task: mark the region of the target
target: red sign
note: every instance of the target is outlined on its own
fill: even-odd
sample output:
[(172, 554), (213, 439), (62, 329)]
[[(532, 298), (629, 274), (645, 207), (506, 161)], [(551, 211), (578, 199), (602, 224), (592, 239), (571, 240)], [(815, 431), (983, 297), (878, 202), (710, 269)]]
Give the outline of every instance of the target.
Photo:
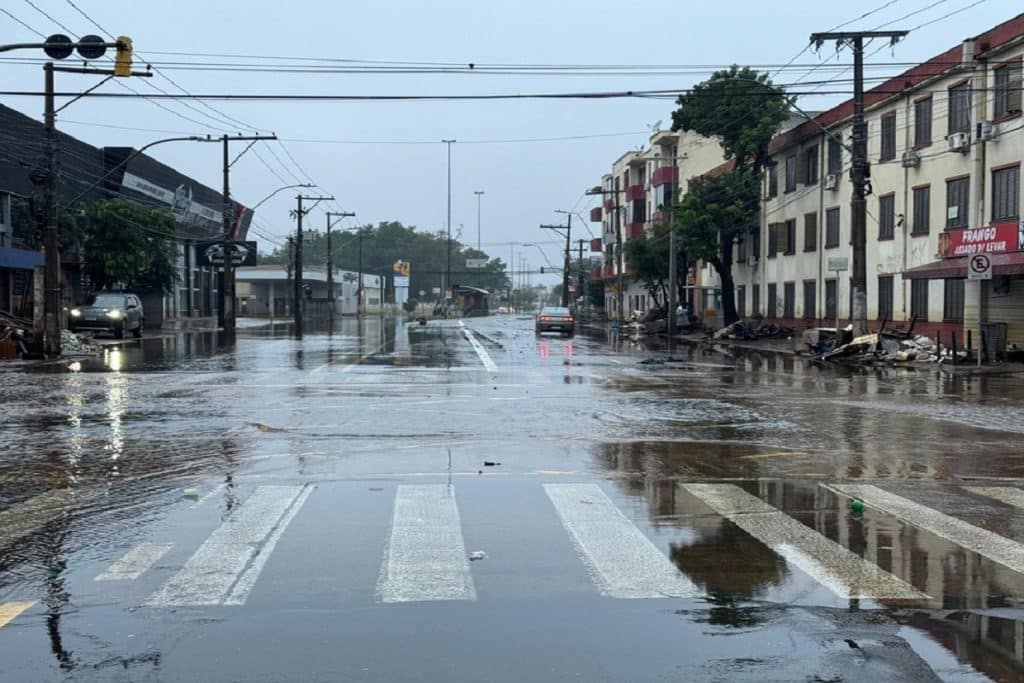
[(942, 254), (947, 258), (996, 253), (1021, 251), (1021, 240), (1019, 226), (1013, 223), (1002, 223), (979, 228), (956, 230), (947, 233), (946, 244)]

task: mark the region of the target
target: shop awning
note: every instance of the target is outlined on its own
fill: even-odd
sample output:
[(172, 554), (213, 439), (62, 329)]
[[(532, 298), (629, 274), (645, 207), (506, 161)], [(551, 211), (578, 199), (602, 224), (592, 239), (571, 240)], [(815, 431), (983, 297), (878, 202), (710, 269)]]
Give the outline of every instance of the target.
[[(903, 271), (903, 279), (934, 279), (967, 278), (967, 267), (969, 256), (959, 257), (939, 260)], [(992, 262), (994, 275), (1024, 275), (1024, 252), (1011, 252), (1009, 253), (997, 253), (988, 255)]]

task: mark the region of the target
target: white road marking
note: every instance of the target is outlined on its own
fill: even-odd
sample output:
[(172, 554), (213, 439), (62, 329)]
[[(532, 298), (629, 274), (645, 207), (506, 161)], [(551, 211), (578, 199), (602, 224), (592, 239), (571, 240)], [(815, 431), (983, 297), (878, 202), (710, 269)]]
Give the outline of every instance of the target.
[(0, 513), (0, 549), (4, 549), (26, 536), (38, 530), (58, 517), (73, 505), (75, 498), (74, 492), (69, 489), (55, 489), (39, 495), (19, 503)]
[(143, 543), (134, 547), (102, 573), (95, 577), (95, 581), (134, 580), (138, 578), (150, 568), (172, 548), (172, 544), (161, 544)]
[(221, 483), (216, 486), (203, 496), (194, 504), (193, 508), (198, 508), (218, 494), (225, 488), (225, 484)]
[(146, 605), (154, 607), (197, 605), (242, 604), (279, 537), (281, 532), (294, 515), (293, 511), (305, 501), (306, 486), (261, 486), (212, 533), (176, 575), (147, 600)]
[(596, 484), (545, 484), (544, 488), (601, 593), (610, 597), (632, 599), (639, 598), (696, 597), (702, 592), (673, 565), (667, 556), (660, 550), (622, 513)]
[(1024, 545), (1012, 540), (871, 485), (830, 485), (832, 489), (848, 497), (860, 499), (867, 505), (901, 521), (929, 532), (1019, 573), (1024, 573)]
[(1013, 487), (981, 487), (969, 486), (964, 488), (971, 492), (979, 495), (997, 500), (1011, 506), (1019, 508), (1024, 508), (1024, 490)]
[(859, 556), (740, 488), (730, 484), (684, 484), (684, 489), (755, 538), (767, 545), (790, 564), (794, 565), (841, 598), (927, 599), (926, 595), (916, 590), (909, 584)]
[(479, 342), (475, 337), (472, 331), (468, 327), (467, 329), (460, 320), (459, 325), (464, 333), (466, 338), (473, 348), (487, 371), (492, 372), (497, 372), (498, 368), (491, 358), (487, 351)]
[(225, 605), (244, 605), (266, 563), (283, 533), (312, 492), (312, 487), (308, 486), (303, 490), (268, 538), (262, 550), (255, 558), (252, 563), (240, 577), (224, 602)]
[(396, 495), (391, 533), (377, 587), (378, 599), (384, 603), (449, 600), (476, 600), (476, 593), (462, 535), (460, 518), (454, 495), (454, 488), (449, 485), (399, 485)]

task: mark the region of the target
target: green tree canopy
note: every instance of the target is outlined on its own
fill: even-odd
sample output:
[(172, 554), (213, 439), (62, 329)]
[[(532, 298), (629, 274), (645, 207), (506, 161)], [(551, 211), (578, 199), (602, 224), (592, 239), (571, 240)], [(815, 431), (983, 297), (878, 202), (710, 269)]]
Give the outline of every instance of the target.
[[(345, 229), (332, 229), (331, 242), (332, 260), (335, 267), (356, 272), (359, 268), (359, 241), (362, 236), (362, 269), (363, 273), (391, 274), (393, 264), (400, 259), (411, 263), (410, 295), (418, 298), (418, 291), (425, 291), (428, 299), (433, 289), (441, 286), (442, 277), (446, 277), (448, 243), (446, 234), (423, 232), (395, 221)], [(459, 243), (453, 237), (452, 244), (451, 271), (454, 284), (498, 290), (505, 290), (509, 285), (504, 262), (499, 258), (490, 258), (486, 253)], [(326, 232), (312, 230), (304, 233), (303, 262), (305, 266), (322, 268), (326, 266), (328, 254)], [(287, 265), (288, 255), (286, 246), (260, 257), (262, 263)], [(472, 270), (466, 267), (466, 259), (486, 259), (486, 268)]]
[(684, 251), (690, 259), (702, 259), (712, 264), (721, 279), (723, 315), (726, 325), (737, 320), (732, 272), (734, 241), (757, 227), (762, 171), (768, 160), (768, 144), (789, 115), (789, 103), (783, 91), (773, 85), (767, 74), (759, 73), (747, 67), (734, 66), (729, 69), (715, 72), (710, 79), (696, 86), (688, 93), (679, 97), (677, 109), (672, 114), (674, 130), (692, 131), (720, 140), (726, 159), (734, 161), (731, 168), (715, 176), (707, 175), (692, 181), (676, 207), (674, 217)]
[(121, 199), (110, 199), (87, 207), (77, 214), (76, 225), (81, 231), (82, 249), (85, 271), (96, 290), (120, 286), (138, 292), (171, 291), (177, 277), (174, 265), (175, 251), (172, 239), (175, 227), (173, 216), (167, 211), (144, 206)]

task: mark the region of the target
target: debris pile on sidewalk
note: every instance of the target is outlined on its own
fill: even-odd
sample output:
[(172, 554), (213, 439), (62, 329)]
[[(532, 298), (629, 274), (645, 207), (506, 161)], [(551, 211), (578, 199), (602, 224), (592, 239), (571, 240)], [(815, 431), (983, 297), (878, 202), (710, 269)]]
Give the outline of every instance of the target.
[[(905, 363), (909, 362), (928, 363), (950, 361), (953, 357), (953, 350), (943, 346), (927, 336), (894, 330), (887, 330), (858, 337), (834, 347), (835, 331), (832, 327), (826, 330), (812, 330), (805, 334), (805, 340), (812, 352), (822, 361), (868, 363), (874, 362), (893, 363)], [(957, 350), (957, 360), (966, 359), (967, 351)], [(819, 342), (812, 343), (811, 339), (814, 332), (818, 333)], [(850, 334), (851, 327), (839, 332)], [(840, 340), (846, 341), (841, 335)]]
[(712, 337), (716, 340), (728, 339), (733, 340), (751, 340), (775, 338), (787, 338), (793, 335), (793, 329), (771, 323), (767, 323), (761, 318), (749, 318), (738, 321), (718, 330)]
[(94, 343), (90, 337), (79, 335), (65, 329), (62, 333), (61, 346), (63, 354), (68, 355), (98, 354), (101, 350), (99, 346)]
[(35, 338), (31, 320), (23, 319), (0, 312), (0, 359), (13, 359), (28, 353), (34, 343)]

